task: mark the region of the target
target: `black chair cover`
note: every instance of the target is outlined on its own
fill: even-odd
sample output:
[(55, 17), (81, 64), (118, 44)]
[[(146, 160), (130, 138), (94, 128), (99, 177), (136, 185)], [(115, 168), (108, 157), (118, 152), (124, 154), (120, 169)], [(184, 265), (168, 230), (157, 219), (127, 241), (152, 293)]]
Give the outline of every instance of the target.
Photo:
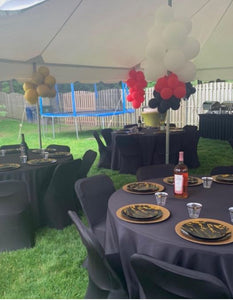
[(153, 165), (141, 167), (137, 170), (136, 175), (138, 181), (142, 181), (148, 179), (165, 177), (169, 176), (173, 176), (174, 172), (174, 169), (175, 165), (173, 164), (156, 164), (158, 165)]
[(233, 174), (233, 166), (218, 166), (214, 168), (213, 168), (210, 173), (211, 175), (226, 174)]
[(113, 130), (112, 128), (104, 128), (106, 129), (101, 129), (101, 133), (104, 139), (107, 146), (110, 147), (111, 147), (112, 141), (112, 137), (111, 132), (112, 134)]
[(19, 149), (20, 148), (20, 144), (13, 144), (11, 145), (2, 145), (0, 148), (1, 149)]
[(144, 255), (138, 254), (133, 254), (131, 257), (131, 263), (145, 294), (146, 298), (153, 299), (161, 299), (165, 298), (168, 299), (175, 298), (198, 299), (214, 299), (231, 298), (230, 292), (223, 282), (216, 277), (209, 274), (200, 272), (175, 265)]
[(44, 223), (50, 227), (58, 229), (62, 229), (72, 223), (67, 213), (69, 209), (77, 211), (79, 209), (78, 202), (75, 192), (74, 188), (74, 184), (80, 175), (79, 171), (82, 162), (81, 159), (75, 159), (77, 160), (67, 161), (58, 165), (55, 169), (49, 185), (47, 190), (43, 199), (43, 203), (44, 215), (45, 219)]
[(128, 174), (136, 174), (137, 169), (141, 166), (142, 166), (142, 154), (139, 142), (138, 137), (137, 135), (123, 135), (120, 134), (116, 135), (116, 146), (118, 147), (120, 154), (120, 168), (119, 172), (121, 173)]
[(112, 152), (110, 147), (105, 146), (99, 136), (98, 132), (96, 131), (94, 131), (93, 134), (98, 144), (99, 153), (100, 157), (99, 159), (98, 166), (100, 168), (105, 168), (110, 169), (111, 167), (111, 154)]
[(183, 129), (184, 129), (185, 133), (183, 139), (182, 145), (182, 149), (184, 152), (184, 163), (190, 168), (196, 168), (200, 166), (200, 164), (197, 151), (198, 142), (200, 137), (200, 134), (198, 130), (197, 131), (197, 126), (186, 125)]
[(75, 188), (76, 194), (81, 204), (83, 211), (87, 217), (88, 223), (90, 227), (96, 235), (101, 244), (104, 245), (105, 233), (105, 224), (107, 212), (108, 202), (109, 198), (115, 190), (112, 180), (107, 175), (101, 174), (98, 175), (80, 179), (75, 183)]
[(87, 299), (98, 299), (102, 298), (123, 299), (128, 298), (128, 294), (124, 288), (121, 279), (113, 269), (107, 260), (105, 256), (104, 251), (101, 245), (98, 241), (96, 237), (90, 229), (85, 226), (77, 215), (74, 211), (67, 212), (74, 223), (81, 237), (83, 244), (86, 248), (88, 256), (87, 263), (87, 267), (89, 278), (89, 282), (85, 297)]
[(83, 156), (82, 158), (82, 162), (80, 170), (80, 178), (82, 178), (86, 177), (96, 158), (97, 154), (98, 153), (92, 150), (87, 150)]
[(128, 124), (124, 125), (124, 129), (135, 127), (136, 127), (139, 125), (135, 123), (136, 124)]
[(48, 149), (56, 149), (57, 152), (70, 152), (70, 147), (65, 145), (50, 144), (50, 145), (45, 148)]
[(5, 251), (9, 251), (18, 249), (23, 248), (29, 248), (34, 246), (35, 242), (34, 226), (32, 217), (31, 213), (31, 209), (28, 198), (26, 184), (25, 182), (17, 180), (8, 180), (4, 181), (0, 181), (0, 252)]

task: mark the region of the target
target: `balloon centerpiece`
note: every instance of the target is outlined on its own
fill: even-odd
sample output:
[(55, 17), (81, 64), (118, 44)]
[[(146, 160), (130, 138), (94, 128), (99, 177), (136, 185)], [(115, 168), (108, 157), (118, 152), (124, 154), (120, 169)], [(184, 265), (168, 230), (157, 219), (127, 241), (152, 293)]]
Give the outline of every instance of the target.
[(36, 104), (38, 101), (38, 97), (47, 97), (52, 98), (56, 96), (56, 92), (55, 88), (56, 78), (51, 75), (50, 74), (49, 69), (45, 66), (40, 66), (37, 71), (32, 73), (32, 75), (31, 79), (23, 84), (23, 88), (25, 92), (24, 96), (27, 101), (31, 104)]
[(149, 40), (145, 50), (145, 60), (141, 66), (144, 68), (146, 80), (151, 81), (156, 81), (154, 93), (153, 92), (154, 97), (149, 101), (149, 105), (152, 109), (158, 107), (158, 111), (161, 113), (165, 113), (170, 108), (174, 110), (179, 109), (181, 98), (188, 99), (191, 94), (195, 93), (195, 89), (189, 81), (194, 80), (196, 74), (196, 70), (195, 66), (191, 60), (196, 57), (200, 50), (200, 44), (196, 39), (189, 35), (192, 28), (192, 24), (190, 20), (186, 19), (176, 19), (174, 16), (173, 8), (169, 6), (162, 6), (156, 11), (154, 24), (148, 34)]

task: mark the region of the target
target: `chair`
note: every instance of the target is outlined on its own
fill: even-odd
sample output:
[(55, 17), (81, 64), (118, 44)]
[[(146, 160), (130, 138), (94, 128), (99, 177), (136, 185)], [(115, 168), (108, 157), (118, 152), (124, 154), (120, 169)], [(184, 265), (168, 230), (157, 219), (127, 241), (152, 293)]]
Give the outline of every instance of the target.
[(139, 125), (135, 123), (136, 124), (128, 124), (124, 125), (124, 129), (135, 127), (136, 127)]
[(28, 198), (26, 184), (25, 182), (17, 180), (5, 180), (0, 182), (0, 251), (8, 251), (15, 250), (23, 248), (29, 248), (34, 246), (35, 241), (34, 226), (32, 217), (31, 213), (31, 209)]
[(182, 145), (182, 149), (184, 152), (184, 163), (190, 168), (196, 168), (200, 166), (200, 164), (197, 151), (198, 142), (200, 137), (200, 134), (198, 130), (197, 131), (197, 126), (196, 126), (187, 125), (183, 127), (185, 133), (184, 133)]
[(111, 167), (111, 154), (112, 152), (110, 147), (105, 146), (99, 136), (98, 132), (94, 130), (93, 135), (97, 141), (100, 158), (98, 164), (98, 168), (105, 168), (110, 169)]
[(56, 151), (61, 152), (70, 152), (70, 147), (65, 145), (50, 144), (50, 145), (45, 148), (48, 149), (56, 149)]
[(22, 145), (18, 144), (14, 144), (10, 145), (2, 145), (0, 148), (1, 149), (20, 149), (20, 146)]
[(71, 221), (67, 213), (69, 209), (77, 211), (79, 209), (77, 200), (74, 188), (74, 184), (78, 178), (80, 178), (79, 170), (81, 167), (82, 162), (80, 158), (75, 160), (67, 161), (57, 165), (55, 169), (48, 187), (43, 199), (43, 206), (44, 212), (45, 224), (52, 228), (61, 229), (71, 224)]
[(231, 298), (230, 292), (226, 286), (221, 280), (214, 276), (209, 274), (189, 269), (158, 260), (149, 256), (138, 254), (133, 254), (130, 259), (134, 270), (145, 294), (145, 298), (162, 299), (164, 298), (169, 299), (173, 298), (204, 299), (213, 299)]
[(79, 177), (82, 178), (87, 177), (87, 175), (96, 158), (97, 154), (98, 153), (92, 150), (87, 150), (83, 156), (79, 174), (80, 174)]
[(232, 138), (228, 140), (229, 143), (232, 148), (233, 148), (233, 138)]
[(115, 190), (112, 180), (107, 175), (102, 174), (76, 180), (75, 187), (76, 194), (81, 204), (83, 211), (87, 217), (88, 223), (90, 227), (96, 235), (101, 244), (104, 245), (105, 235), (105, 224), (107, 212), (108, 202), (109, 198)]
[(139, 168), (136, 173), (136, 176), (138, 181), (142, 181), (147, 179), (164, 177), (171, 176), (173, 176), (174, 172), (174, 169), (175, 165), (173, 164), (158, 164), (156, 165), (144, 166)]
[(120, 173), (129, 174), (136, 174), (137, 169), (142, 166), (142, 155), (140, 146), (137, 135), (123, 135), (120, 134), (116, 135), (116, 145), (119, 150), (120, 154), (120, 167), (119, 171)]
[(226, 174), (233, 174), (233, 166), (218, 166), (214, 168), (213, 168), (210, 173), (210, 175)]
[(107, 146), (107, 147), (111, 147), (112, 141), (112, 135), (111, 135), (113, 131), (113, 129), (111, 128), (104, 128), (106, 129), (101, 129), (101, 133), (104, 139)]
[(90, 229), (85, 226), (77, 215), (74, 211), (67, 212), (74, 223), (80, 235), (83, 244), (86, 248), (88, 257), (87, 262), (87, 266), (89, 281), (85, 297), (87, 299), (95, 299), (106, 298), (123, 299), (128, 298), (128, 294), (124, 287), (124, 283), (122, 283), (122, 280), (113, 269), (106, 258), (104, 251), (101, 245), (98, 241), (96, 237)]

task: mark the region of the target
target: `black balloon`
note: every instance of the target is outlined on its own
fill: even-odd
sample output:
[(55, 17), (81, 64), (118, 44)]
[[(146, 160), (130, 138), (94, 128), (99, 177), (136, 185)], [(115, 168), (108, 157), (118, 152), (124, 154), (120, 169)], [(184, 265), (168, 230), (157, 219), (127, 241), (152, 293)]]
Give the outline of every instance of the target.
[(150, 108), (154, 108), (158, 107), (161, 101), (162, 100), (157, 98), (153, 98), (151, 99), (150, 99), (148, 104)]
[(155, 90), (154, 89), (153, 94), (154, 98), (157, 98), (159, 96), (160, 98), (160, 93)]
[(190, 95), (195, 93), (196, 92), (196, 88), (192, 86), (193, 85), (189, 82), (188, 82), (185, 84), (186, 88), (186, 94), (184, 98), (184, 100), (189, 100), (187, 99), (191, 96)]
[(173, 97), (170, 98), (170, 107), (174, 110), (178, 110), (180, 106), (180, 99), (177, 98), (173, 96)]
[(168, 100), (164, 100), (162, 101), (161, 101), (158, 107), (158, 111), (161, 113), (165, 113), (170, 107), (170, 101)]

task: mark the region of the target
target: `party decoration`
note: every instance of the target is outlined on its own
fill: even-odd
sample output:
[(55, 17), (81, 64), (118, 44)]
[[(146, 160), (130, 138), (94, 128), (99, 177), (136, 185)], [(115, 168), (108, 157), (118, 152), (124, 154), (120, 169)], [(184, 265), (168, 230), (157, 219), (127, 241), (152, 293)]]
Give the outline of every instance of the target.
[(23, 84), (23, 88), (25, 92), (24, 96), (27, 101), (31, 104), (36, 104), (38, 101), (38, 97), (47, 97), (52, 98), (56, 96), (56, 91), (54, 85), (55, 87), (56, 80), (53, 76), (49, 74), (49, 69), (45, 66), (40, 66), (37, 71), (32, 73), (32, 75), (31, 80), (27, 81)]
[[(184, 83), (194, 80), (196, 73), (196, 69), (191, 60), (197, 56), (200, 50), (200, 42), (190, 35), (192, 27), (192, 22), (186, 18), (175, 18), (173, 8), (169, 6), (162, 6), (155, 12), (155, 21), (153, 26), (148, 33), (149, 40), (145, 50), (145, 59), (142, 65), (144, 69), (145, 75), (147, 81), (158, 81), (159, 78), (166, 76), (171, 72), (175, 73), (178, 77), (178, 79)], [(174, 89), (175, 82), (168, 86)], [(177, 98), (180, 94), (178, 91)]]
[(129, 73), (129, 77), (126, 83), (129, 89), (129, 93), (127, 96), (127, 100), (132, 103), (132, 105), (135, 109), (139, 108), (144, 100), (144, 97), (145, 93), (144, 89), (147, 85), (147, 81), (145, 80), (144, 73), (141, 71), (136, 71), (135, 69), (131, 69)]

